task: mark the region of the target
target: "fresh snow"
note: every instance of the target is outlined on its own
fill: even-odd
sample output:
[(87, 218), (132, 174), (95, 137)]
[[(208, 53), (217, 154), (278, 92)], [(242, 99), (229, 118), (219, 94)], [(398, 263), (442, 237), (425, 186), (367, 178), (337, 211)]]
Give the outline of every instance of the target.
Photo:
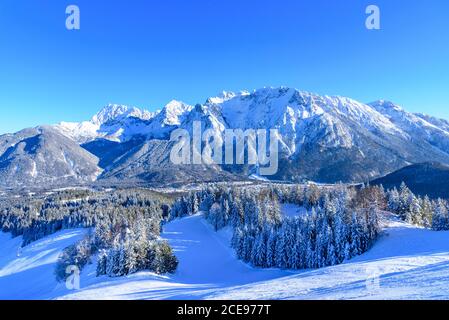
[(122, 105), (113, 104), (109, 104), (92, 117), (91, 121), (84, 121), (79, 123), (71, 122), (61, 122), (53, 127), (62, 134), (80, 143), (84, 143), (92, 141), (99, 138), (108, 139), (114, 141), (124, 141), (130, 139), (135, 135), (146, 134), (147, 130), (145, 122), (155, 117), (159, 112), (151, 112), (134, 107), (130, 107)]
[(408, 299), (449, 299), (449, 232), (436, 232), (415, 227), (398, 221), (390, 223), (385, 234), (370, 251), (341, 265), (315, 270), (302, 272), (279, 279), (252, 284), (242, 287), (226, 288), (211, 297), (215, 299), (246, 299), (257, 296), (257, 299)]
[[(284, 87), (276, 88), (268, 87), (251, 92), (243, 91), (239, 93), (225, 92), (216, 97), (209, 98), (201, 110), (179, 101), (173, 100), (159, 111), (153, 113), (142, 109), (120, 105), (110, 104), (105, 107), (88, 121), (78, 123), (64, 122), (54, 126), (58, 131), (80, 143), (85, 143), (100, 138), (121, 142), (126, 141), (137, 135), (142, 135), (152, 138), (166, 138), (168, 133), (177, 127), (191, 129), (192, 121), (201, 120), (205, 115), (208, 120), (214, 123), (213, 128), (220, 132), (227, 128), (236, 129), (257, 129), (262, 128), (279, 129), (281, 136), (281, 142), (290, 154), (298, 152), (301, 141), (309, 135), (305, 130), (311, 120), (318, 117), (325, 117), (328, 124), (336, 130), (341, 130), (338, 119), (332, 116), (333, 112), (351, 121), (362, 124), (364, 128), (374, 132), (380, 131), (395, 134), (404, 135), (401, 129), (391, 122), (391, 118), (378, 110), (374, 104), (370, 105), (363, 104), (349, 98), (341, 97), (320, 96), (315, 94)], [(338, 144), (350, 147), (353, 143), (346, 132), (339, 132), (342, 136)]]
[(236, 259), (232, 250), (229, 245), (230, 237), (230, 229), (225, 229), (216, 234), (210, 225), (204, 220), (201, 214), (193, 216), (172, 222), (165, 226), (163, 236), (171, 243), (180, 262), (176, 275), (165, 278), (148, 273), (142, 273), (119, 279), (102, 278), (101, 282), (64, 297), (64, 299), (193, 299), (205, 299), (225, 287), (246, 285), (245, 284), (279, 278), (289, 274), (287, 271), (255, 269)]
[(409, 225), (392, 218), (388, 219), (384, 234), (370, 251), (341, 265), (314, 270), (292, 271), (273, 269), (266, 270), (254, 268), (236, 259), (233, 250), (228, 246), (232, 231), (228, 228), (216, 233), (205, 221), (202, 214), (172, 221), (164, 227), (163, 237), (171, 243), (180, 262), (176, 275), (158, 276), (147, 271), (121, 278), (95, 277), (95, 265), (86, 266), (81, 275), (81, 290), (69, 292), (56, 282), (52, 273), (56, 255), (66, 246), (74, 242), (82, 236), (82, 231), (66, 231), (46, 238), (23, 249), (20, 257), (16, 257), (21, 238), (12, 239), (6, 234), (0, 235), (0, 252), (4, 253), (0, 259), (0, 298), (44, 299), (48, 298), (65, 299), (449, 299), (449, 232), (436, 232)]
[(47, 237), (22, 248), (21, 249), (22, 237), (12, 238), (10, 234), (0, 233), (0, 300), (43, 299), (47, 299), (55, 297), (65, 290), (64, 286), (58, 284), (55, 278), (54, 272), (57, 259), (62, 250), (81, 239), (86, 234), (86, 230), (66, 230)]
[(92, 117), (91, 121), (84, 121), (79, 123), (67, 122), (62, 122), (54, 126), (55, 129), (64, 135), (80, 143), (86, 143), (98, 139), (107, 139), (112, 141), (121, 142), (130, 140), (136, 136), (161, 137), (174, 127), (180, 125), (185, 116), (194, 108), (180, 101), (172, 100), (160, 111), (152, 112), (134, 107), (130, 107), (122, 105), (110, 104), (105, 107)]

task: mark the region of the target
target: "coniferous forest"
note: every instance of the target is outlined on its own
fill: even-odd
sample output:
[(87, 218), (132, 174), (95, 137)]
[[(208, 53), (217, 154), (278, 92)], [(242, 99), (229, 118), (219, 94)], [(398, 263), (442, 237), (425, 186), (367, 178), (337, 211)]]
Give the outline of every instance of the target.
[(72, 246), (65, 249), (61, 255), (56, 268), (56, 277), (60, 280), (65, 279), (67, 266), (75, 265), (81, 269), (88, 263), (92, 263), (94, 255), (98, 255), (97, 275), (121, 276), (143, 270), (149, 270), (159, 273), (175, 272), (177, 265), (177, 261), (169, 245), (159, 237), (163, 221), (168, 217), (172, 198), (150, 191), (133, 189), (131, 190), (115, 190), (111, 192), (100, 192), (73, 190), (58, 192), (50, 195), (28, 196), (18, 198), (4, 199), (0, 202), (0, 227), (5, 232), (10, 232), (15, 236), (23, 236), (23, 246), (49, 235), (64, 229), (79, 228), (87, 228), (88, 232), (85, 238)]
[[(438, 231), (449, 230), (448, 202), (441, 199), (434, 200), (414, 195), (404, 183), (400, 189), (385, 190), (380, 186), (354, 186), (336, 185), (332, 186), (271, 184), (229, 187), (218, 184), (210, 184), (192, 191), (174, 194), (140, 189), (102, 191), (82, 190), (67, 190), (47, 193), (0, 198), (0, 227), (3, 232), (10, 232), (14, 237), (23, 236), (23, 246), (64, 229), (85, 228), (87, 234), (82, 240), (65, 249), (60, 256), (55, 272), (58, 280), (65, 280), (67, 267), (75, 265), (82, 270), (84, 266), (96, 262), (97, 276), (118, 277), (145, 270), (161, 274), (176, 272), (178, 261), (169, 243), (160, 238), (163, 225), (171, 220), (202, 213), (216, 232), (227, 227), (232, 231), (231, 245), (239, 259), (256, 267), (267, 268), (298, 269), (318, 268), (339, 264), (369, 250), (381, 234), (383, 217), (389, 214), (394, 214), (404, 221)], [(293, 216), (286, 215), (282, 208), (287, 204), (303, 208), (300, 214)]]

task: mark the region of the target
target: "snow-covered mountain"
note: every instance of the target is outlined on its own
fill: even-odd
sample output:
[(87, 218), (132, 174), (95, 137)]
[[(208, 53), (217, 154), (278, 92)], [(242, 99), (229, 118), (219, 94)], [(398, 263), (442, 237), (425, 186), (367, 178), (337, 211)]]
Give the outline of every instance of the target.
[(417, 114), (409, 113), (399, 106), (387, 101), (381, 100), (368, 104), (380, 113), (384, 115), (398, 128), (407, 135), (410, 140), (418, 139), (422, 139), (433, 146), (449, 154), (449, 123), (445, 120), (422, 114)]
[(34, 186), (63, 185), (85, 183), (91, 183), (96, 180), (102, 169), (97, 165), (99, 161), (97, 157), (87, 151), (72, 140), (61, 134), (52, 128), (46, 127), (39, 127), (35, 129), (24, 130), (14, 135), (8, 135), (0, 136), (0, 184), (9, 187)]
[[(431, 161), (449, 164), (449, 122), (421, 114), (410, 113), (393, 103), (382, 100), (367, 104), (343, 97), (322, 96), (285, 87), (260, 89), (252, 92), (243, 91), (238, 93), (225, 92), (193, 107), (178, 101), (172, 101), (159, 111), (153, 113), (140, 109), (117, 105), (108, 105), (88, 121), (77, 123), (64, 122), (52, 127), (57, 131), (99, 158), (99, 165), (105, 172), (98, 178), (119, 180), (136, 179), (146, 182), (164, 182), (172, 174), (182, 180), (185, 175), (187, 181), (194, 175), (198, 181), (203, 178), (202, 172), (209, 172), (203, 176), (207, 181), (218, 172), (230, 177), (225, 170), (244, 177), (256, 173), (254, 167), (238, 166), (214, 167), (212, 171), (202, 166), (196, 171), (185, 172), (186, 168), (174, 166), (168, 163), (170, 133), (179, 127), (192, 131), (194, 121), (201, 121), (203, 129), (212, 129), (222, 139), (225, 129), (278, 129), (280, 150), (279, 171), (272, 179), (293, 181), (312, 180), (323, 182), (334, 182), (339, 181), (358, 182), (380, 177), (410, 164)], [(15, 134), (7, 139), (20, 140), (20, 135)], [(0, 154), (5, 153), (0, 142)], [(168, 173), (163, 175), (157, 174), (158, 170)]]
[(120, 105), (109, 104), (93, 116), (91, 120), (78, 123), (74, 122), (62, 122), (53, 127), (63, 134), (71, 138), (79, 143), (85, 143), (96, 139), (103, 138), (110, 140), (122, 142), (128, 140), (137, 135), (148, 133), (147, 122), (158, 114), (158, 112), (153, 113), (148, 111), (137, 108)]

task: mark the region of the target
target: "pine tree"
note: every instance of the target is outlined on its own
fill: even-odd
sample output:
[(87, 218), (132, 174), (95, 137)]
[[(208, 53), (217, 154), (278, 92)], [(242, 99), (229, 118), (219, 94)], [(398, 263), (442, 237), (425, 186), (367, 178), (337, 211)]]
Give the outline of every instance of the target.
[(242, 229), (239, 227), (238, 227), (234, 229), (234, 231), (233, 236), (231, 242), (232, 247), (235, 249), (237, 257), (240, 259), (243, 259), (245, 255), (244, 254), (244, 239), (243, 241), (244, 235)]
[(412, 194), (409, 201), (410, 203), (408, 212), (406, 216), (406, 222), (421, 226), (423, 223), (422, 219), (421, 206), (421, 202), (419, 198)]
[(124, 269), (126, 270), (126, 274), (130, 274), (134, 273), (138, 271), (138, 255), (137, 250), (134, 248), (139, 245), (138, 241), (135, 245), (132, 245), (128, 244), (125, 248), (125, 255), (126, 259)]
[(276, 252), (275, 263), (276, 267), (283, 268), (287, 268), (288, 266), (288, 258), (286, 248), (286, 230), (285, 225), (284, 223), (278, 231), (277, 239), (276, 244)]
[(412, 194), (411, 192), (405, 184), (403, 181), (400, 187), (399, 198), (398, 208), (397, 211), (401, 219), (406, 220), (406, 219), (410, 219), (410, 213), (409, 211), (411, 202), (413, 198), (412, 199)]
[(423, 200), (422, 204), (421, 213), (421, 217), (422, 223), (424, 227), (429, 228), (432, 226), (432, 204), (428, 196), (426, 195)]
[(235, 198), (236, 200), (235, 199), (236, 202), (232, 204), (231, 213), (231, 224), (233, 227), (237, 227), (241, 225), (243, 221), (243, 210), (240, 203), (240, 200), (237, 200), (237, 198)]
[(438, 231), (440, 231), (449, 230), (449, 220), (447, 207), (442, 199), (438, 199), (434, 209), (434, 212), (432, 220), (432, 229)]
[(117, 248), (113, 248), (108, 250), (107, 254), (106, 267), (106, 274), (111, 277), (115, 277), (119, 274), (120, 268), (120, 250)]
[(316, 237), (316, 233), (315, 226), (313, 220), (313, 219), (317, 219), (316, 218), (315, 210), (312, 208), (311, 218), (309, 218), (305, 226), (306, 241), (305, 264), (306, 268), (316, 268), (317, 266), (315, 247)]
[(353, 257), (359, 255), (361, 247), (361, 241), (360, 236), (358, 231), (359, 227), (356, 213), (353, 213), (350, 227), (351, 233), (350, 240), (350, 256)]
[(306, 251), (305, 245), (304, 236), (302, 232), (301, 223), (300, 225), (299, 219), (296, 223), (295, 227), (296, 233), (296, 239), (293, 250), (293, 255), (291, 263), (293, 269), (301, 269), (305, 267), (305, 249)]
[(337, 200), (336, 212), (333, 225), (333, 232), (335, 248), (335, 254), (337, 263), (342, 263), (345, 258), (344, 251), (345, 241), (347, 237), (346, 225), (344, 221), (345, 215), (345, 200)]
[(271, 229), (269, 233), (269, 237), (268, 237), (266, 249), (267, 249), (266, 257), (267, 263), (267, 267), (275, 267), (276, 265), (276, 249), (277, 233), (275, 230)]
[(220, 204), (214, 203), (210, 209), (208, 217), (209, 222), (211, 223), (215, 230), (216, 231), (218, 231), (220, 229), (221, 229), (223, 222), (221, 208)]
[(252, 254), (252, 261), (253, 265), (260, 267), (265, 267), (267, 266), (266, 259), (266, 245), (265, 232), (260, 232), (260, 233), (256, 235), (255, 241)]
[(207, 215), (210, 209), (214, 202), (213, 195), (209, 192), (207, 192), (205, 197), (201, 203), (199, 207), (199, 210), (203, 212)]
[(293, 221), (289, 219), (288, 219), (284, 221), (285, 228), (284, 239), (285, 250), (284, 248), (285, 255), (284, 268), (292, 268), (295, 258), (296, 253), (295, 255), (294, 249), (296, 241), (296, 230)]
[(393, 213), (398, 213), (399, 205), (399, 193), (395, 186), (394, 188), (388, 191), (387, 194), (387, 206), (388, 210), (392, 212)]
[(126, 250), (124, 246), (122, 244), (118, 249), (118, 254), (117, 252), (118, 258), (118, 264), (116, 268), (117, 268), (117, 273), (116, 271), (115, 276), (121, 276), (126, 275), (128, 274), (128, 270), (126, 269), (126, 265), (127, 259)]
[(221, 203), (221, 207), (222, 217), (220, 222), (221, 228), (227, 225), (231, 212), (228, 199), (227, 199), (224, 197), (223, 196)]
[(254, 242), (254, 238), (253, 234), (248, 234), (244, 236), (243, 243), (243, 260), (246, 262), (251, 262), (253, 250)]
[(97, 263), (96, 273), (97, 277), (102, 275), (106, 275), (107, 273), (107, 268), (106, 270), (107, 262), (107, 252), (105, 249), (101, 249), (98, 254)]
[(349, 242), (345, 242), (344, 249), (344, 261), (347, 261), (351, 259), (352, 258), (351, 247), (350, 243)]

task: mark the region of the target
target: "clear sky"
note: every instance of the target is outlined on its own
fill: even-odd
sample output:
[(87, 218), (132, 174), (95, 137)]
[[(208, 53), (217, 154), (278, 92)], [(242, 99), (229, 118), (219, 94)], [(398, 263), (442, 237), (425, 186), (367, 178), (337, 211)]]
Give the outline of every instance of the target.
[[(0, 133), (16, 131), (25, 127), (67, 121), (87, 120), (106, 103), (121, 103), (156, 110), (174, 98), (193, 104), (201, 102), (223, 90), (250, 90), (266, 86), (288, 86), (322, 94), (347, 96), (366, 102), (384, 98), (400, 104), (410, 111), (422, 112), (449, 119), (449, 0), (444, 0), (167, 0), (0, 0)], [(71, 4), (79, 5), (81, 13), (81, 30), (69, 32), (65, 27), (65, 8)], [(381, 31), (374, 31), (365, 29), (365, 9), (372, 3), (381, 8)]]

